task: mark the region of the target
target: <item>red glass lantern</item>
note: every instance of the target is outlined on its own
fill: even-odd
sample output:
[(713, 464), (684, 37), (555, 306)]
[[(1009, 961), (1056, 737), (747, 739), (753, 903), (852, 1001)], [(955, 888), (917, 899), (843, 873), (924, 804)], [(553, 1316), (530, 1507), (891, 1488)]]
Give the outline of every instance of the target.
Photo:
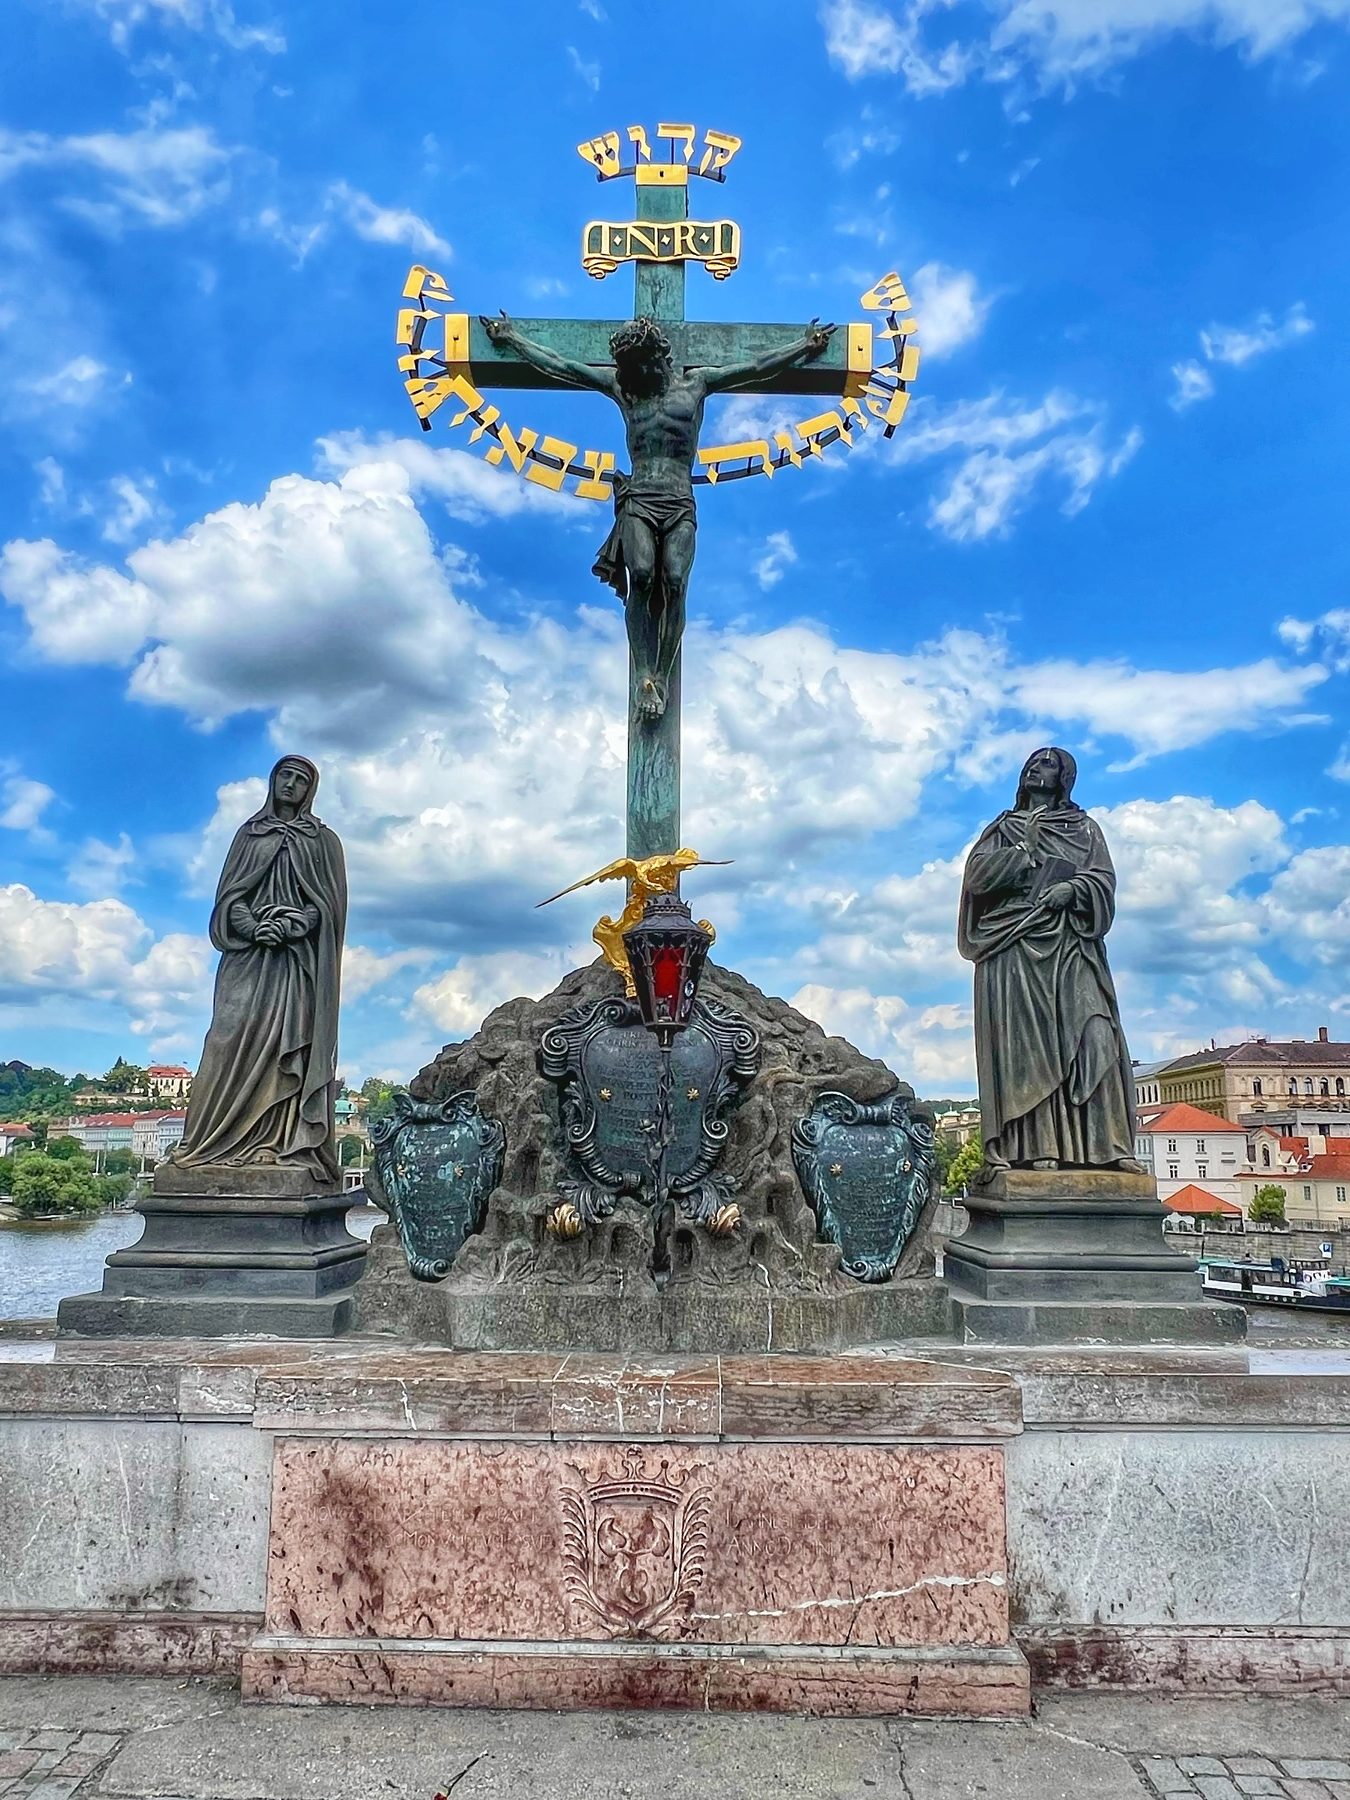
[(703, 966), (712, 941), (710, 933), (693, 920), (689, 906), (675, 894), (656, 894), (647, 902), (642, 919), (623, 936), (643, 1024), (654, 1033), (663, 1047), (669, 1047), (677, 1033), (689, 1024)]

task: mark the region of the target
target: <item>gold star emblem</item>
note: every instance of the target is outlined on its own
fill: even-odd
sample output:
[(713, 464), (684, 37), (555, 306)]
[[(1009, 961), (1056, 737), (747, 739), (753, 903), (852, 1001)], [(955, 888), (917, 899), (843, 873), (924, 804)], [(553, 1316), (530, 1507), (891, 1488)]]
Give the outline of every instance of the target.
[(700, 1089), (696, 1086), (689, 1086), (687, 1089), (687, 1100), (694, 1101), (700, 1097)]
[(843, 1172), (843, 1164), (836, 1162), (830, 1165), (829, 1172), (832, 1176), (840, 1176)]
[(612, 1091), (607, 1087), (599, 1089), (599, 1100), (607, 1102), (612, 1099)]

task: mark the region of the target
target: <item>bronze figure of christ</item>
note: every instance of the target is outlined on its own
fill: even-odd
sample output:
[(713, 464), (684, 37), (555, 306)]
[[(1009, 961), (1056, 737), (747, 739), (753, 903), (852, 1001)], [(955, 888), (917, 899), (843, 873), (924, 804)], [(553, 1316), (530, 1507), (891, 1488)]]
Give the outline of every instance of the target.
[(657, 321), (644, 316), (622, 326), (609, 341), (613, 365), (595, 365), (568, 358), (524, 336), (504, 313), (497, 319), (481, 319), (493, 344), (508, 348), (539, 370), (569, 384), (602, 392), (618, 406), (624, 418), (631, 473), (614, 477), (615, 524), (597, 556), (593, 572), (613, 588), (624, 602), (629, 642), (636, 674), (639, 716), (650, 723), (663, 715), (684, 630), (686, 590), (695, 552), (696, 518), (692, 474), (707, 396), (755, 383), (821, 356), (835, 328), (813, 321), (801, 338), (782, 349), (740, 363), (683, 369), (674, 365), (670, 343)]

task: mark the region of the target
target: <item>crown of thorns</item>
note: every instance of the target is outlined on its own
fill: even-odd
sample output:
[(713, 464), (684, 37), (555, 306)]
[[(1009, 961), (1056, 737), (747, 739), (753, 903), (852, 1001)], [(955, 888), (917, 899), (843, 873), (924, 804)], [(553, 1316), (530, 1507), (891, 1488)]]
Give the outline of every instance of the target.
[(670, 357), (671, 347), (669, 340), (654, 320), (645, 316), (621, 326), (612, 336), (610, 342), (611, 354), (616, 362), (623, 357), (650, 352)]

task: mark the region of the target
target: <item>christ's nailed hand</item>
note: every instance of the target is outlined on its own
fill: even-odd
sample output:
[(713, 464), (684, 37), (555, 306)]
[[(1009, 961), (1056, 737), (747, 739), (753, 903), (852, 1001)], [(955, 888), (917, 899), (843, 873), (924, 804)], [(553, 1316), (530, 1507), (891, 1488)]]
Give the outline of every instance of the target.
[(819, 356), (824, 351), (836, 329), (834, 322), (823, 326), (814, 318), (808, 327), (806, 334), (809, 357)]
[(484, 327), (492, 344), (508, 344), (516, 334), (513, 322), (503, 310), (497, 318), (480, 314), (480, 321)]

